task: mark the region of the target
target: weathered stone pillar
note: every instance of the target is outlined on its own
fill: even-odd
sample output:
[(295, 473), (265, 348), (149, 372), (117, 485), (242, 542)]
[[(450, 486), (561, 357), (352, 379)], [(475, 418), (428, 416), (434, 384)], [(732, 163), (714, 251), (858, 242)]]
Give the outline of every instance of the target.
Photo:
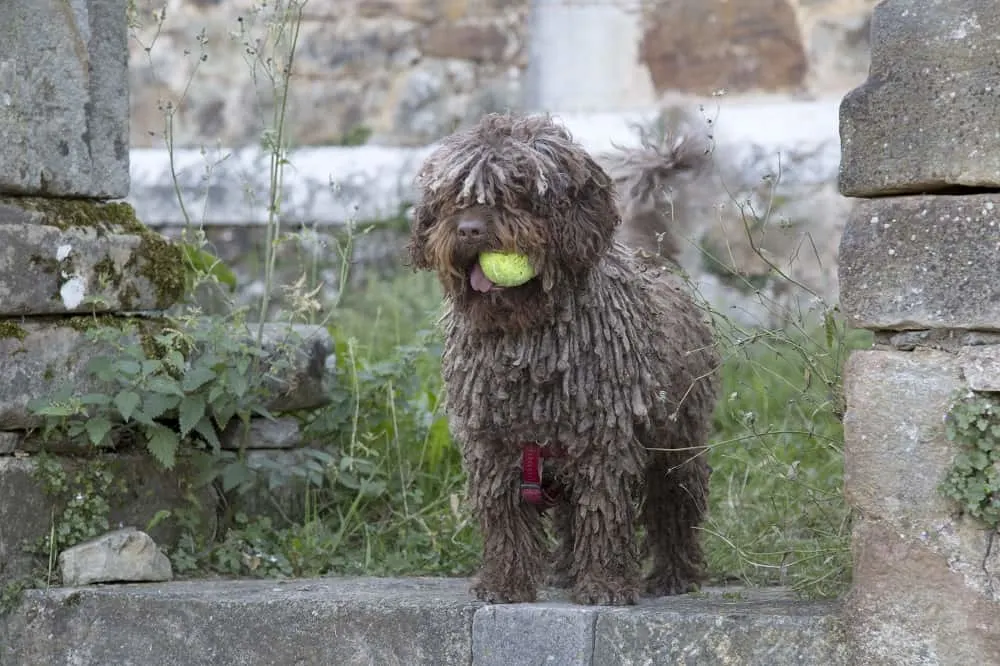
[(970, 392), (1000, 389), (1000, 75), (1000, 4), (994, 0), (886, 0), (876, 7), (872, 23), (872, 62), (868, 81), (845, 97), (841, 107), (842, 160), (840, 186), (844, 195), (865, 198), (853, 211), (842, 238), (840, 253), (841, 306), (852, 325), (876, 331), (876, 348), (853, 354), (845, 370), (845, 494), (857, 513), (854, 535), (854, 583), (845, 605), (855, 664), (1000, 664), (1000, 541), (995, 541), (996, 530), (976, 521), (940, 491), (961, 445), (946, 437), (946, 417), (955, 399)]

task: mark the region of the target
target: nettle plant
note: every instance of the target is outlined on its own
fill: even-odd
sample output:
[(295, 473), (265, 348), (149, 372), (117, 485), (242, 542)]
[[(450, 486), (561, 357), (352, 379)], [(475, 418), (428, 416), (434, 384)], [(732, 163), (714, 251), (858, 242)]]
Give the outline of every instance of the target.
[(948, 439), (960, 445), (961, 449), (940, 488), (944, 495), (956, 501), (965, 513), (996, 529), (1000, 526), (1000, 396), (990, 393), (979, 393), (971, 391), (954, 401), (946, 419), (946, 432)]
[(249, 474), (236, 455), (223, 451), (219, 435), (235, 418), (246, 424), (254, 413), (271, 419), (266, 407), (268, 375), (282, 372), (290, 361), (280, 355), (264, 360), (262, 348), (248, 336), (234, 335), (233, 321), (199, 317), (110, 325), (97, 317), (86, 333), (88, 340), (107, 352), (92, 357), (86, 365), (87, 384), (98, 388), (82, 395), (71, 385), (65, 385), (49, 397), (33, 400), (28, 407), (44, 419), (42, 436), (105, 450), (134, 443), (143, 446), (164, 468), (172, 469), (184, 447), (200, 465), (206, 483), (221, 474), (225, 490), (247, 483)]

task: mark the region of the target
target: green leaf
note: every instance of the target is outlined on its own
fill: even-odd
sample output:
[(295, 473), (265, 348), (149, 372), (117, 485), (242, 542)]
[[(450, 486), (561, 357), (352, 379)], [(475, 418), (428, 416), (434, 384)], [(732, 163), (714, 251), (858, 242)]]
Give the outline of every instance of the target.
[(182, 354), (176, 350), (170, 350), (163, 359), (172, 369), (179, 371), (183, 370), (186, 362)]
[(177, 408), (180, 403), (181, 398), (175, 395), (167, 395), (160, 393), (152, 393), (146, 395), (143, 401), (143, 407), (142, 411), (147, 419), (152, 420), (160, 417), (170, 410)]
[(163, 362), (158, 359), (147, 359), (142, 362), (142, 375), (147, 376), (160, 372), (163, 367)]
[(181, 386), (184, 392), (191, 392), (196, 390), (217, 377), (216, 373), (208, 367), (200, 365), (193, 368), (184, 375)]
[(836, 330), (836, 324), (833, 311), (828, 309), (824, 314), (824, 324), (826, 347), (833, 350)]
[(211, 420), (207, 417), (202, 417), (194, 426), (194, 430), (204, 438), (206, 442), (210, 444), (216, 452), (221, 449), (221, 443), (218, 437), (215, 429), (212, 425)]
[(148, 389), (156, 393), (167, 395), (174, 395), (180, 397), (184, 397), (184, 392), (177, 381), (171, 378), (167, 377), (156, 376), (149, 379), (147, 386)]
[(242, 485), (253, 481), (254, 477), (252, 471), (241, 461), (236, 461), (225, 466), (222, 471), (221, 476), (222, 487), (224, 492), (228, 492)]
[(209, 403), (215, 404), (219, 397), (226, 391), (226, 387), (221, 384), (217, 384), (211, 388), (209, 392), (208, 399)]
[(230, 291), (234, 291), (236, 287), (236, 277), (232, 270), (219, 258), (201, 248), (189, 243), (183, 243), (181, 247), (187, 260), (189, 268), (198, 273), (213, 276), (221, 283), (229, 287)]
[(110, 431), (112, 427), (110, 420), (104, 417), (95, 417), (87, 421), (85, 426), (88, 437), (91, 444), (96, 447), (101, 445)]
[(232, 367), (226, 374), (227, 382), (231, 391), (239, 398), (243, 398), (246, 394), (249, 388), (249, 383), (246, 376), (240, 373)]
[(176, 454), (180, 442), (177, 433), (165, 427), (159, 425), (147, 430), (147, 448), (150, 454), (166, 469), (172, 469), (176, 462)]
[(117, 373), (135, 377), (141, 373), (141, 365), (137, 361), (125, 358), (118, 360), (113, 363), (113, 367)]
[(87, 371), (101, 381), (111, 381), (115, 376), (115, 372), (113, 368), (113, 359), (108, 356), (97, 356), (90, 359), (87, 365)]
[(180, 401), (179, 409), (180, 433), (182, 437), (186, 436), (205, 415), (206, 404), (204, 395), (195, 393), (186, 396)]
[(139, 395), (133, 391), (126, 389), (117, 394), (114, 399), (114, 405), (118, 410), (123, 419), (127, 422), (131, 419), (133, 414), (140, 403), (141, 399)]
[(101, 393), (88, 393), (79, 398), (80, 403), (84, 405), (101, 406), (108, 406), (113, 401), (109, 396)]
[(76, 414), (80, 411), (71, 405), (61, 404), (51, 404), (38, 409), (34, 412), (40, 416), (61, 417), (68, 417)]
[(172, 511), (165, 509), (159, 509), (146, 525), (146, 532), (150, 531), (163, 521), (169, 519), (172, 515)]

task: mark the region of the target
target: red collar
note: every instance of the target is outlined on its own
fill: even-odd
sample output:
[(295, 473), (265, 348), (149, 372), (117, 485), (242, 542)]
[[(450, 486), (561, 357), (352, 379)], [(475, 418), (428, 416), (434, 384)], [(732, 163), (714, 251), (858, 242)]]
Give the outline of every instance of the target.
[(529, 503), (537, 505), (542, 510), (548, 509), (556, 503), (559, 494), (558, 489), (549, 484), (544, 484), (542, 477), (542, 460), (546, 458), (561, 457), (564, 453), (561, 448), (548, 446), (543, 447), (536, 443), (525, 443), (522, 450), (522, 478), (520, 490), (522, 498)]

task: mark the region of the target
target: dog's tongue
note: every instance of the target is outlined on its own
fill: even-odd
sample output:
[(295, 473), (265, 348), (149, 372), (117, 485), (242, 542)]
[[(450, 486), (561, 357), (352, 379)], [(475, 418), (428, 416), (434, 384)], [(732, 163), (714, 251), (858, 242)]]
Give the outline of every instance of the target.
[(495, 287), (494, 283), (485, 276), (478, 262), (477, 262), (472, 269), (470, 273), (470, 283), (473, 289), (479, 292), (485, 293), (490, 291)]

